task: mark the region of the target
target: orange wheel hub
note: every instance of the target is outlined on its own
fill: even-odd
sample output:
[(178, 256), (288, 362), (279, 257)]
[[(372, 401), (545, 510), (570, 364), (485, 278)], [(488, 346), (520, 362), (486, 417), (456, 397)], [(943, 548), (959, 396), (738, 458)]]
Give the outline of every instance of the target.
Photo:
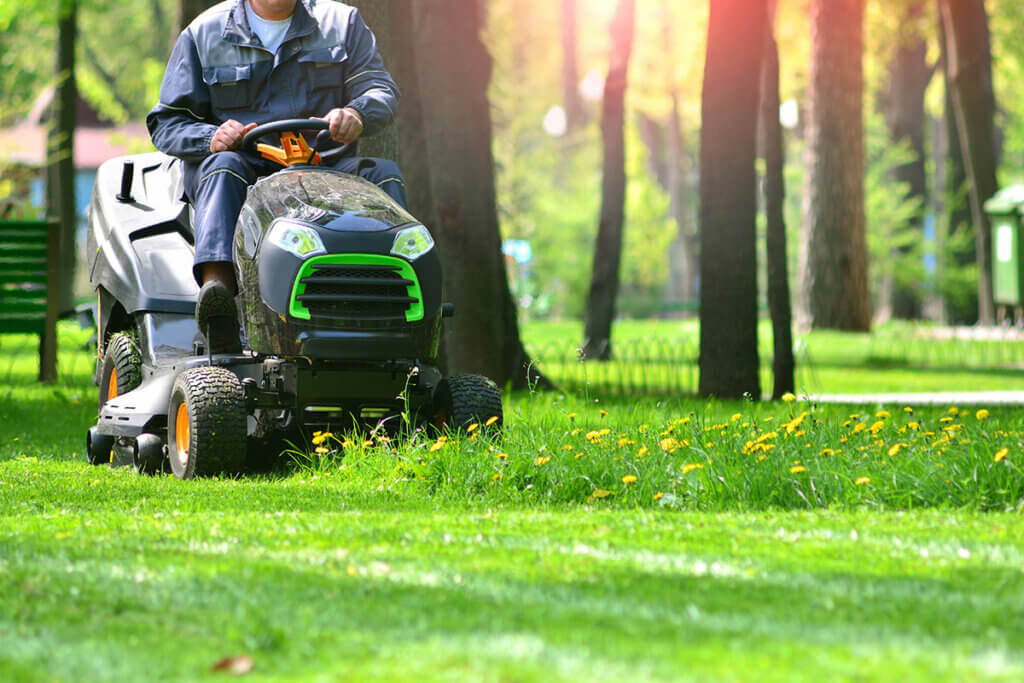
[(106, 400), (109, 401), (118, 396), (117, 388), (117, 372), (116, 368), (112, 368), (108, 383)]
[(189, 454), (190, 433), (189, 414), (186, 404), (182, 403), (178, 407), (175, 419), (175, 433), (176, 455), (180, 463), (184, 466), (187, 462)]

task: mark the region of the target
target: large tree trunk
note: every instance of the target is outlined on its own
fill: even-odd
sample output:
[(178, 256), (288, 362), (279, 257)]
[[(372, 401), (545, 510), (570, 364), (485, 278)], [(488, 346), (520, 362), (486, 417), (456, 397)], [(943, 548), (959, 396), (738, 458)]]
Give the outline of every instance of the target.
[(765, 0), (711, 0), (702, 100), (700, 237), (701, 241), (701, 308), (699, 393), (704, 396), (735, 397), (749, 395), (757, 400), (761, 396), (757, 342), (757, 285), (756, 242), (757, 182), (755, 166), (761, 63), (767, 19)]
[(75, 47), (77, 36), (77, 0), (61, 0), (59, 5), (56, 65), (57, 88), (54, 100), (55, 113), (53, 133), (50, 144), (47, 175), (49, 214), (59, 218), (61, 226), (60, 255), (60, 267), (61, 279), (55, 286), (59, 294), (59, 312), (64, 313), (74, 309), (74, 287), (76, 264), (76, 243), (77, 213), (75, 189), (74, 136), (76, 125), (76, 106), (78, 97), (75, 76)]
[(812, 50), (810, 70), (806, 168), (806, 190), (804, 194), (805, 248), (805, 297), (812, 327), (868, 332), (871, 318), (867, 276), (868, 264), (865, 229), (863, 121), (862, 103), (863, 89), (862, 57), (864, 0), (811, 0)]
[(585, 111), (581, 95), (579, 91), (579, 81), (577, 57), (577, 0), (561, 0), (561, 36), (563, 57), (562, 74), (563, 101), (566, 113), (567, 127), (569, 132), (575, 131), (585, 123)]
[(447, 371), (485, 374), (500, 385), (525, 386), (530, 382), (546, 382), (532, 366), (520, 340), (515, 306), (508, 285), (497, 219), (489, 105), (487, 97), (492, 61), (479, 35), (483, 22), (483, 7), (478, 3), (468, 5), (461, 0), (434, 0), (429, 3), (397, 3), (391, 18), (394, 63), (393, 72), (404, 94), (400, 113), (399, 134), (411, 209), (433, 232), (441, 254), (446, 299), (455, 304), (455, 317), (446, 322), (443, 342)]
[[(393, 18), (396, 23), (406, 20), (407, 11), (404, 0), (348, 0), (348, 3), (357, 8), (364, 21), (375, 35), (378, 51), (381, 55), (386, 68), (393, 71), (395, 58), (393, 54), (395, 47)], [(363, 156), (383, 158), (399, 162), (399, 136), (396, 121), (373, 136), (360, 139), (357, 152)]]
[(995, 320), (992, 285), (992, 255), (988, 220), (983, 207), (985, 201), (997, 192), (995, 127), (994, 123), (995, 101), (992, 83), (990, 38), (984, 0), (941, 0), (941, 10), (946, 31), (948, 80), (951, 86), (961, 146), (964, 154), (970, 186), (970, 204), (975, 231), (979, 294), (979, 321), (990, 326)]
[(780, 100), (779, 93), (779, 54), (774, 32), (775, 0), (769, 0), (769, 28), (765, 41), (764, 62), (762, 66), (760, 126), (763, 154), (765, 161), (764, 200), (766, 223), (766, 251), (768, 299), (773, 331), (773, 397), (777, 399), (786, 393), (795, 393), (795, 367), (792, 336), (792, 317), (788, 273), (785, 217), (785, 183), (784, 174), (785, 152), (782, 126), (779, 117)]
[(185, 29), (192, 21), (204, 11), (217, 4), (220, 0), (179, 0), (177, 23), (179, 33)]
[[(925, 9), (925, 1), (919, 0), (906, 8), (901, 19), (899, 43), (889, 67), (889, 87), (881, 101), (890, 137), (894, 144), (908, 142), (914, 157), (912, 161), (894, 169), (892, 174), (895, 181), (909, 185), (908, 198), (920, 199), (920, 210), (910, 219), (908, 229), (923, 239), (924, 217), (927, 204), (927, 183), (925, 137), (925, 96), (933, 71), (927, 60), (927, 43), (920, 30), (920, 19)], [(902, 319), (915, 319), (921, 317), (921, 294), (895, 277), (891, 287), (891, 316)]]
[(583, 357), (606, 360), (611, 357), (611, 331), (619, 282), (626, 185), (624, 136), (624, 105), (629, 60), (632, 47), (635, 9), (635, 0), (620, 0), (611, 24), (611, 54), (608, 74), (604, 87), (602, 111), (603, 172), (600, 217), (590, 286), (584, 324)]

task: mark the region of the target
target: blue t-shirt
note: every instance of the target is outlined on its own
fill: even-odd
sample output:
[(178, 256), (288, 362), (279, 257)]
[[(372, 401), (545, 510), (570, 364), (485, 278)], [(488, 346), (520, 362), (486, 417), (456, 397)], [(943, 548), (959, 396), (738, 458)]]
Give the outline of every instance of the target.
[(277, 21), (266, 20), (258, 16), (251, 7), (250, 3), (246, 0), (244, 4), (247, 16), (251, 29), (259, 38), (264, 47), (276, 54), (292, 21), (292, 17)]

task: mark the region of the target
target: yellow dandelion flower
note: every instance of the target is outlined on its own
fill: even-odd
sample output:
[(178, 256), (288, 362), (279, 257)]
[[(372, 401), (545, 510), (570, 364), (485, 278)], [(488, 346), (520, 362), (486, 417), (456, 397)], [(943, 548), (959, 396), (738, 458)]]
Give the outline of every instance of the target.
[(599, 430), (598, 431), (599, 436), (607, 436), (612, 431), (608, 428), (603, 428)]
[(862, 486), (870, 483), (871, 479), (867, 476), (860, 476), (855, 481), (855, 485)]
[(821, 450), (819, 455), (824, 456), (828, 456), (833, 455), (837, 452), (834, 449), (826, 447)]
[(913, 414), (914, 411), (912, 407), (906, 405), (903, 409), (904, 412), (908, 414)]
[(848, 437), (845, 436), (841, 436), (840, 439), (840, 443), (842, 444), (846, 444), (848, 441)]
[(508, 458), (508, 454), (503, 452), (496, 454), (497, 459), (501, 460), (505, 460)]
[(888, 457), (896, 456), (899, 452), (901, 447), (901, 443), (895, 443), (892, 447), (888, 449)]
[(940, 422), (943, 423), (948, 423), (946, 424), (953, 422), (954, 418), (949, 416), (945, 416), (941, 418), (940, 417)]
[(860, 423), (860, 422), (854, 426), (853, 433), (856, 434), (860, 432), (865, 430), (868, 426), (864, 423)]
[(884, 422), (880, 421), (875, 421), (877, 422), (873, 423), (869, 429), (872, 434), (877, 434), (880, 430), (884, 428)]
[(446, 441), (443, 437), (438, 439), (435, 443), (430, 446), (430, 452), (435, 452), (439, 450), (444, 447)]
[(996, 452), (993, 458), (994, 462), (1000, 462), (1006, 458), (1008, 454), (1008, 448), (1003, 448)]
[(577, 459), (584, 457), (584, 453), (583, 452), (579, 452), (575, 454), (574, 458)]
[(607, 410), (601, 409), (600, 408), (599, 413), (600, 417), (603, 418), (607, 416), (608, 414)]
[(920, 427), (919, 423), (915, 421), (914, 421), (907, 423), (907, 428), (908, 428), (913, 431), (918, 431)]
[(626, 485), (630, 485), (638, 481), (638, 477), (633, 474), (626, 474), (621, 479), (622, 483)]
[(645, 456), (648, 452), (648, 450), (647, 446), (642, 446), (639, 450), (636, 455), (636, 457), (641, 458)]
[(988, 410), (984, 409), (979, 409), (975, 415), (976, 419), (980, 421), (988, 418), (990, 414)]
[(562, 450), (569, 451), (570, 451), (574, 450), (574, 446), (570, 444), (567, 444), (562, 446)]
[(498, 481), (503, 479), (503, 474), (499, 472), (498, 473), (494, 473), (492, 476), (492, 480), (494, 481)]
[(534, 464), (539, 467), (547, 463), (551, 460), (551, 456), (539, 456), (534, 460)]
[(477, 423), (472, 423), (466, 428), (467, 433), (471, 433), (475, 431), (475, 430), (479, 428), (479, 424)]
[(624, 437), (619, 439), (617, 443), (618, 447), (629, 445), (635, 445), (635, 441)]
[(796, 396), (791, 392), (787, 392), (782, 395), (781, 400), (788, 403), (792, 402), (796, 400)]
[(887, 419), (891, 417), (890, 411), (882, 409), (875, 413), (875, 418)]
[(765, 460), (767, 456), (763, 454), (757, 457), (757, 462), (761, 462)]
[(739, 421), (743, 418), (741, 413), (736, 413), (732, 415), (731, 420), (734, 421)]
[(801, 473), (806, 472), (806, 467), (799, 465), (795, 465), (789, 468), (790, 474), (797, 474)]
[(576, 420), (575, 419), (577, 415), (575, 412), (570, 412), (568, 415), (568, 419), (572, 420)]
[(858, 413), (854, 413), (847, 416), (851, 419), (859, 419), (861, 415)]
[(611, 495), (611, 491), (603, 489), (595, 489), (591, 495), (592, 498), (599, 499), (605, 498)]
[(595, 441), (600, 439), (600, 434), (597, 430), (593, 430), (586, 433), (585, 438), (589, 441)]
[(374, 445), (374, 441), (372, 440), (365, 440), (362, 444), (364, 448), (372, 447)]
[(667, 452), (671, 453), (678, 449), (680, 446), (679, 442), (675, 439), (670, 437), (659, 440), (659, 445), (661, 449)]
[(497, 422), (499, 418), (497, 417), (499, 416), (492, 416), (485, 421), (485, 426), (491, 426)]
[(704, 468), (704, 465), (699, 463), (686, 463), (681, 468), (681, 473), (685, 475), (692, 471), (702, 469)]
[(664, 493), (659, 491), (660, 492), (655, 493), (653, 497), (654, 500), (657, 501), (661, 499), (664, 495)]
[(323, 446), (317, 446), (319, 447), (315, 448), (315, 453), (319, 455), (324, 455), (330, 452), (329, 449)]
[(330, 432), (315, 432), (312, 441), (313, 445), (320, 445), (332, 437), (334, 435)]
[(954, 406), (949, 408), (948, 413), (955, 416), (959, 414), (959, 411), (957, 407)]

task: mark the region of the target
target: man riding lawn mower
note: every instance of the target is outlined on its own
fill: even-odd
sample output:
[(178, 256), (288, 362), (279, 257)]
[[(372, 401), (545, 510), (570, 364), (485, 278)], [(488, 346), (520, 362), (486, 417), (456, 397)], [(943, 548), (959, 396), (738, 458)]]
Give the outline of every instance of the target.
[[(160, 102), (146, 120), (159, 153), (110, 160), (99, 169), (90, 209), (91, 280), (99, 294), (99, 421), (88, 434), (88, 455), (93, 463), (133, 464), (141, 472), (156, 472), (167, 466), (180, 478), (237, 472), (245, 468), (247, 451), (301, 431), (367, 424), (397, 430), (403, 414), (416, 424), (457, 429), (476, 423), (501, 429), (501, 394), (491, 380), (473, 375), (444, 378), (436, 366), (442, 318), (453, 310), (442, 302), (440, 262), (430, 232), (407, 212), (402, 178), (394, 162), (353, 157), (355, 139), (382, 129), (394, 117), (399, 92), (376, 52), (374, 36), (353, 8), (327, 0), (227, 0), (201, 15), (178, 38), (162, 85)], [(278, 135), (281, 147), (258, 142)]]

